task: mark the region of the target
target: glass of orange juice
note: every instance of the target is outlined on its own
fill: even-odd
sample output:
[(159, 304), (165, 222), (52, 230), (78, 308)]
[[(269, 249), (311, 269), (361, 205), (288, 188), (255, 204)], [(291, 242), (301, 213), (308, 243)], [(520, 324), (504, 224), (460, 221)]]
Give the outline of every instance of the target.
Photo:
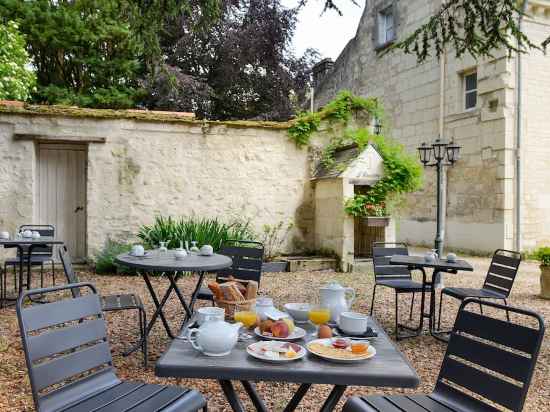
[[(257, 316), (256, 312), (252, 311), (236, 311), (234, 314), (234, 318), (235, 322), (241, 322), (244, 326), (244, 328), (249, 329), (255, 325), (257, 320)], [(252, 338), (253, 336), (245, 332), (241, 332), (239, 339), (244, 340)]]
[(320, 306), (315, 306), (310, 309), (309, 314), (309, 320), (316, 326), (315, 330), (312, 334), (312, 336), (317, 336), (318, 332), (319, 326), (326, 323), (330, 320), (331, 314), (330, 309)]

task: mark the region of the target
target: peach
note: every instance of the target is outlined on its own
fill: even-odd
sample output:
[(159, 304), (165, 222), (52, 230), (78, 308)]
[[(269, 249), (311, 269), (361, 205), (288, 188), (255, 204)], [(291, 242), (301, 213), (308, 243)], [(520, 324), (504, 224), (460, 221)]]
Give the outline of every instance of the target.
[(288, 325), (283, 321), (277, 321), (273, 325), (272, 324), (271, 331), (274, 337), (283, 338), (284, 338), (288, 337), (290, 333)]

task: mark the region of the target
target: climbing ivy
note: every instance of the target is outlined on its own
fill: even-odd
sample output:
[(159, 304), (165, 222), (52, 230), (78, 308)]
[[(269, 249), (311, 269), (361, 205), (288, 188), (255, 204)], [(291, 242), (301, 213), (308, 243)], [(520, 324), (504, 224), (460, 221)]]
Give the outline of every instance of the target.
[(327, 121), (331, 123), (339, 123), (346, 126), (351, 116), (355, 112), (363, 112), (374, 118), (383, 119), (383, 109), (376, 98), (365, 98), (353, 95), (350, 91), (345, 90), (338, 93), (337, 97), (326, 105), (324, 108), (317, 112), (306, 112), (299, 114), (288, 131), (291, 138), (299, 148), (308, 145), (312, 134), (317, 131), (322, 121)]

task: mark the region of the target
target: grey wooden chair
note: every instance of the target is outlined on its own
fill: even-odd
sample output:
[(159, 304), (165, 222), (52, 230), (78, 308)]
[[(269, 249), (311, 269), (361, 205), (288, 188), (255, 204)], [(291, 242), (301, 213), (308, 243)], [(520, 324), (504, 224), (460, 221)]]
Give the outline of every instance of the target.
[[(44, 264), (51, 264), (52, 276), (52, 284), (55, 285), (55, 264), (53, 254), (53, 246), (47, 246), (35, 247), (32, 252), (30, 259), (30, 267), (40, 267), (40, 287), (44, 287)], [(55, 237), (55, 227), (52, 225), (36, 225), (26, 224), (19, 227), (18, 231), (30, 230), (39, 232), (41, 236)], [(15, 288), (17, 289), (17, 270), (20, 260), (19, 251), (17, 257), (6, 259), (4, 263), (4, 268), (5, 276), (7, 276), (7, 267), (13, 267), (13, 275)], [(27, 282), (30, 286), (31, 278), (31, 274), (27, 273)], [(6, 278), (4, 278), (4, 288), (6, 288)], [(25, 260), (23, 264), (27, 265), (27, 260)]]
[[(534, 312), (491, 302), (485, 302), (478, 299), (468, 298), (462, 302), (453, 328), (434, 391), (428, 395), (379, 395), (349, 398), (343, 409), (344, 412), (461, 412), (469, 411), (478, 412), (494, 412), (502, 409), (493, 407), (490, 402), (512, 411), (521, 411), (524, 404), (539, 353), (544, 333), (544, 322), (540, 315)], [(509, 311), (517, 314), (524, 318), (522, 324), (509, 322), (482, 314), (475, 313), (466, 309), (479, 304), (502, 311)], [(533, 324), (538, 327), (523, 326)]]
[[(222, 245), (218, 253), (224, 255), (231, 257), (232, 261), (232, 265), (228, 268), (216, 272), (216, 276), (217, 280), (225, 277), (232, 276), (237, 280), (252, 280), (258, 282), (258, 287), (260, 283), (262, 271), (264, 248), (263, 244), (259, 242), (243, 240), (227, 240)], [(203, 287), (199, 291), (196, 299), (213, 301), (213, 294), (207, 287)]]
[[(138, 316), (140, 340), (140, 345), (142, 350), (143, 356), (144, 367), (147, 367), (148, 350), (147, 347), (147, 335), (145, 329), (147, 324), (146, 317), (146, 312), (143, 304), (140, 298), (137, 294), (118, 294), (114, 295), (102, 295), (100, 296), (102, 310), (106, 312), (113, 311), (138, 310)], [(68, 284), (72, 284), (79, 283), (79, 279), (73, 268), (71, 258), (66, 246), (64, 244), (59, 250), (59, 257), (62, 263)], [(80, 293), (78, 289), (72, 289), (71, 291), (74, 297), (78, 297)], [(126, 356), (135, 350), (133, 346), (131, 349), (122, 354)]]
[[(501, 249), (497, 249), (494, 253), (483, 285), (481, 289), (471, 288), (463, 288), (451, 287), (443, 288), (440, 293), (439, 306), (438, 329), (440, 329), (443, 297), (445, 295), (461, 300), (470, 297), (481, 299), (492, 299), (501, 300), (506, 304), (516, 277), (521, 261), (521, 255), (519, 252)], [(508, 311), (506, 313), (507, 319), (510, 320)]]
[[(414, 304), (415, 293), (421, 293), (423, 288), (422, 282), (418, 282), (413, 280), (411, 272), (408, 267), (399, 265), (392, 265), (389, 263), (393, 255), (409, 255), (407, 245), (403, 243), (383, 242), (374, 242), (372, 249), (373, 262), (375, 281), (373, 289), (370, 313), (371, 317), (373, 312), (377, 285), (393, 289), (395, 293), (395, 332), (396, 340), (417, 335), (399, 335), (399, 329), (401, 328), (417, 332), (418, 328), (413, 328), (399, 323), (398, 306), (398, 299), (401, 294), (412, 294), (409, 319), (412, 319)], [(425, 290), (429, 290), (429, 285), (427, 285)]]
[[(121, 411), (138, 412), (161, 411), (165, 412), (206, 410), (206, 402), (202, 395), (195, 391), (180, 387), (120, 381), (116, 376), (106, 335), (106, 326), (99, 297), (94, 286), (89, 283), (79, 283), (27, 291), (19, 297), (16, 308), (24, 351), (36, 410), (40, 412), (62, 412)], [(78, 289), (78, 296), (73, 298), (64, 298), (46, 303), (37, 305), (25, 305), (32, 295), (50, 295), (69, 290), (73, 292)], [(87, 289), (92, 293), (80, 294), (81, 289)]]

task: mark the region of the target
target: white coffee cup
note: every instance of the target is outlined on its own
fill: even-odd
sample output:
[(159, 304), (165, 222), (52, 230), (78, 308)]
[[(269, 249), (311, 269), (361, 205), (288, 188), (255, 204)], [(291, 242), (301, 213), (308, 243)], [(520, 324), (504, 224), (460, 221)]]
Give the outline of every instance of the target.
[(448, 253), (447, 258), (446, 256), (447, 261), (453, 263), (454, 261), (455, 263), (457, 259), (457, 255), (453, 253)]
[(213, 253), (213, 247), (210, 245), (203, 245), (200, 249), (200, 254), (203, 255), (212, 255)]
[(0, 238), (3, 239), (9, 239), (10, 237), (10, 236), (9, 232), (5, 231), (1, 231), (0, 234)]
[(202, 307), (196, 310), (196, 321), (199, 325), (203, 324), (207, 317), (209, 317), (209, 319), (224, 320), (225, 314), (225, 309), (217, 307)]
[(141, 245), (133, 245), (131, 250), (131, 254), (134, 256), (144, 256), (145, 252), (145, 250), (143, 246)]
[(351, 334), (357, 335), (365, 333), (367, 329), (368, 316), (360, 313), (354, 312), (341, 312), (339, 320), (339, 326), (342, 331), (346, 333)]
[(185, 249), (181, 248), (179, 248), (175, 250), (174, 255), (176, 260), (181, 260), (187, 257), (187, 253)]

